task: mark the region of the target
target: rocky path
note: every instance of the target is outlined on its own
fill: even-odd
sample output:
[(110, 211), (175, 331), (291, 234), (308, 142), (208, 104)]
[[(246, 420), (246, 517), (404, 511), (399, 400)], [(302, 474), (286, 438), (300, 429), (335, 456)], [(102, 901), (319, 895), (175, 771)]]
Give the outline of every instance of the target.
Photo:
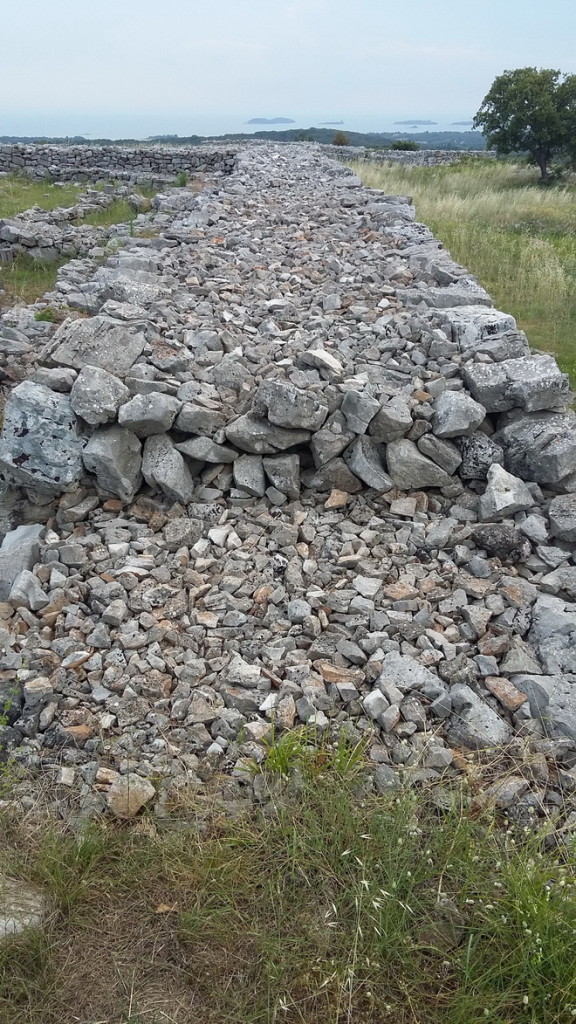
[(247, 767), (264, 758), (268, 739), (305, 723), (319, 735), (365, 739), (378, 792), (396, 786), (406, 772), (414, 782), (458, 778), (465, 750), (505, 748), (516, 761), (512, 774), (496, 783), (495, 799), (521, 819), (554, 812), (576, 785), (576, 563), (576, 433), (567, 380), (548, 355), (530, 353), (524, 334), (415, 219), (408, 199), (371, 191), (314, 146), (267, 146), (240, 150), (233, 175), (215, 178), (201, 194), (172, 189), (153, 200), (149, 238), (135, 238), (102, 266), (87, 258), (64, 266), (50, 302), (85, 312), (59, 326), (35, 323), (32, 309), (0, 317), (0, 347), (6, 367), (26, 375), (7, 400), (0, 459), (9, 504), (25, 502), (26, 523), (7, 535), (0, 551), (0, 702), (5, 707), (0, 742), (15, 760), (51, 779), (65, 813), (131, 815), (147, 803), (159, 813), (182, 788), (201, 788), (220, 772), (242, 791), (257, 785)]

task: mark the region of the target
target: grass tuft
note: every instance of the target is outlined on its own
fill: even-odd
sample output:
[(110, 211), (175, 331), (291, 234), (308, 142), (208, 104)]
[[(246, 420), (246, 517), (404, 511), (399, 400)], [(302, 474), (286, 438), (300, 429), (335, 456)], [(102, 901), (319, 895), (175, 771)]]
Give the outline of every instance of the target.
[(12, 175), (0, 178), (0, 218), (8, 218), (38, 205), (42, 210), (52, 210), (58, 207), (68, 207), (74, 204), (82, 190), (82, 186), (72, 185), (55, 185), (44, 181), (40, 182)]

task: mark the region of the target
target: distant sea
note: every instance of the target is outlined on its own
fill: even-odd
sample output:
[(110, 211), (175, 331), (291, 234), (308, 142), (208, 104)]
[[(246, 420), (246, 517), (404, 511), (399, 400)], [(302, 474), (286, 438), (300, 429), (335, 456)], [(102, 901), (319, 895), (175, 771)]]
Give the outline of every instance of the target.
[[(335, 126), (335, 129), (363, 132), (410, 132), (410, 124), (394, 124), (398, 121), (406, 121), (410, 114), (399, 113), (376, 115), (347, 115), (339, 111), (324, 111), (299, 115), (284, 109), (269, 113), (255, 109), (247, 112), (245, 116), (235, 115), (208, 115), (157, 113), (119, 114), (50, 114), (11, 114), (3, 112), (0, 134), (24, 136), (67, 136), (82, 135), (89, 138), (131, 138), (144, 139), (152, 135), (191, 135), (214, 136), (230, 133), (252, 133), (264, 129), (278, 129), (320, 127), (322, 122), (344, 120), (343, 125)], [(468, 115), (467, 111), (440, 116), (424, 111), (412, 114), (419, 119), (429, 119), (439, 122), (435, 125), (414, 127), (413, 131), (468, 131), (471, 126), (450, 123), (464, 120)], [(251, 117), (280, 116), (294, 118), (294, 125), (250, 125), (246, 123)]]

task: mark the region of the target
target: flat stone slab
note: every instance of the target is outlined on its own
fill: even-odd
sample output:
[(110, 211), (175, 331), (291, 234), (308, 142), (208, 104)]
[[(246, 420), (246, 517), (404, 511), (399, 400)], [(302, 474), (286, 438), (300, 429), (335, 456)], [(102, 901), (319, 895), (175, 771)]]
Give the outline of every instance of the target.
[(138, 357), (142, 354), (145, 344), (145, 338), (141, 326), (115, 320), (104, 316), (98, 315), (87, 319), (67, 320), (58, 328), (53, 337), (40, 354), (40, 362), (50, 367), (59, 366), (71, 367), (79, 370), (87, 364), (109, 370), (113, 370), (115, 375), (122, 377), (132, 366)]

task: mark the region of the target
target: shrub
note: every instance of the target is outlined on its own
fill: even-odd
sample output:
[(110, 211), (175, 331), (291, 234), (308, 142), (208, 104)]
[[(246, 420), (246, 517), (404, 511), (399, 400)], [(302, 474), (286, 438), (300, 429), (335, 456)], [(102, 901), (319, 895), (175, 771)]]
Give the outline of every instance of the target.
[(417, 151), (421, 148), (417, 142), (410, 140), (398, 140), (391, 143), (390, 149), (400, 151)]
[(181, 171), (177, 176), (176, 181), (176, 186), (180, 188), (184, 188), (188, 182), (188, 176), (185, 171)]
[(346, 134), (342, 131), (337, 131), (333, 137), (332, 144), (336, 146), (349, 146), (349, 140)]

